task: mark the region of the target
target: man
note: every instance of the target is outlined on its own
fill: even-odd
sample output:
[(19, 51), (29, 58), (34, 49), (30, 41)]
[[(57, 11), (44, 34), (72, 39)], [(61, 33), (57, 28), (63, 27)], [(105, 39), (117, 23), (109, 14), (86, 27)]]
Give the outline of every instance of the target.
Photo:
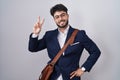
[[(79, 31), (76, 36), (73, 44), (68, 46), (68, 47), (64, 52), (63, 54), (55, 65), (55, 69), (51, 76), (51, 80), (80, 80), (81, 75), (85, 72), (89, 72), (93, 66), (96, 62), (100, 55), (100, 51), (96, 45), (86, 34), (84, 30), (79, 30)], [(68, 9), (62, 4), (58, 4), (54, 6), (53, 6), (50, 11), (51, 15), (52, 15), (55, 22), (58, 27), (57, 29), (49, 31), (46, 32), (42, 39), (38, 40), (38, 36), (41, 30), (42, 26), (43, 22), (44, 24), (44, 19), (42, 20), (41, 21), (39, 16), (38, 18), (38, 22), (35, 25), (33, 29), (33, 33), (30, 35), (29, 46), (29, 51), (34, 52), (41, 51), (39, 50), (47, 49), (49, 58), (52, 59), (49, 62), (55, 57), (58, 52), (63, 46), (67, 41), (71, 35), (74, 30), (69, 24), (69, 14), (67, 13)], [(79, 66), (79, 62), (83, 49), (86, 49), (88, 51), (89, 55), (89, 56), (82, 66), (80, 68)]]

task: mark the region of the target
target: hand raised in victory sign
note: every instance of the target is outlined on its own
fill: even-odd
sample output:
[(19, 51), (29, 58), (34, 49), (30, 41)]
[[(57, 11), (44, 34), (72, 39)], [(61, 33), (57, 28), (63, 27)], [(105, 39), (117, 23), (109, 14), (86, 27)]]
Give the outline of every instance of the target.
[(37, 23), (34, 25), (33, 29), (33, 33), (37, 35), (40, 33), (42, 26), (44, 22), (44, 20), (43, 18), (40, 22), (40, 17), (39, 15)]

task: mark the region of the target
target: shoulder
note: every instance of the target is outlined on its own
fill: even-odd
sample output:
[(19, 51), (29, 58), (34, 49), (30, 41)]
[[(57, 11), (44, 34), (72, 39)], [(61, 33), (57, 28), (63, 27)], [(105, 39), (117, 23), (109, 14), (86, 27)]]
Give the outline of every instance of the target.
[(85, 41), (90, 39), (86, 33), (86, 31), (84, 30), (79, 30), (77, 36), (77, 38), (84, 42)]
[(78, 33), (78, 35), (82, 36), (86, 35), (86, 31), (84, 30), (79, 30)]
[(46, 31), (45, 35), (48, 36), (53, 36), (57, 34), (58, 32), (58, 30), (56, 29), (54, 30), (52, 30)]

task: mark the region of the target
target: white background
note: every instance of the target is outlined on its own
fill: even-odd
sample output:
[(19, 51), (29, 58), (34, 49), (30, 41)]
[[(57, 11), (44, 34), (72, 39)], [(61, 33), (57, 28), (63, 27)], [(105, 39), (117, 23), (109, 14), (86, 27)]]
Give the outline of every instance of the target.
[[(38, 77), (42, 69), (46, 64), (49, 59), (47, 56), (47, 51), (45, 50), (36, 53), (32, 53), (28, 51), (28, 44), (29, 36), (32, 31), (34, 24), (37, 20), (37, 17), (40, 16), (46, 19), (39, 37), (41, 38), (47, 30), (49, 30), (57, 28), (56, 24), (55, 24), (53, 19), (49, 12), (50, 8), (55, 5), (55, 4), (60, 3), (64, 4), (69, 10), (68, 12), (70, 16), (70, 22), (71, 26), (72, 26), (79, 29), (84, 29), (89, 37), (97, 44), (100, 49), (102, 53), (101, 56), (97, 62), (92, 69), (90, 73), (86, 73), (82, 76), (82, 80), (119, 80), (120, 78), (119, 74), (120, 68), (120, 35), (119, 37), (120, 31), (120, 1), (118, 0), (0, 0), (0, 80), (37, 80)], [(82, 52), (84, 53), (81, 60), (81, 65), (85, 59), (87, 55), (86, 51)]]

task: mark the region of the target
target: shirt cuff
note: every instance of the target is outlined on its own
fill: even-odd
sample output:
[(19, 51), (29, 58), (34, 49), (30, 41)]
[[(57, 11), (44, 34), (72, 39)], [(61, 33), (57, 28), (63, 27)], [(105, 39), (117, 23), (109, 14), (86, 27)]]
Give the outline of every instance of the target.
[(87, 70), (83, 67), (80, 69), (83, 71)]
[(32, 38), (35, 38), (39, 36), (36, 34), (32, 34)]

